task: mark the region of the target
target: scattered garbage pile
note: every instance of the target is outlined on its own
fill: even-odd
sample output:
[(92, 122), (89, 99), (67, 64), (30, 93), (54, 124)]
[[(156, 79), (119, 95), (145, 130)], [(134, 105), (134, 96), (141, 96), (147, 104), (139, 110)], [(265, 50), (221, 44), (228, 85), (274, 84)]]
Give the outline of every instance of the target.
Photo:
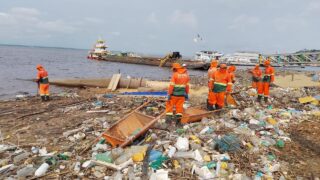
[[(71, 106), (61, 107), (51, 111), (51, 116), (61, 113), (70, 116), (78, 114), (83, 118), (73, 129), (69, 128), (65, 129), (58, 135), (55, 143), (43, 144), (26, 147), (6, 141), (5, 135), (0, 135), (0, 179), (18, 179), (31, 178), (56, 179), (60, 177), (67, 179), (87, 178), (92, 179), (150, 179), (154, 180), (177, 179), (213, 179), (217, 178), (228, 179), (292, 179), (299, 175), (302, 179), (311, 175), (292, 168), (290, 163), (286, 161), (288, 148), (295, 144), (296, 135), (293, 140), (291, 126), (298, 126), (302, 123), (309, 122), (319, 123), (320, 119), (319, 98), (319, 89), (306, 88), (298, 89), (292, 89), (272, 88), (270, 103), (260, 105), (255, 102), (256, 96), (256, 91), (239, 85), (234, 91), (233, 95), (238, 102), (238, 107), (228, 108), (205, 117), (200, 121), (186, 124), (171, 131), (163, 126), (165, 122), (164, 117), (160, 115), (165, 111), (165, 100), (160, 97), (153, 98), (118, 96), (114, 94), (104, 94)], [(120, 122), (124, 116), (132, 113), (136, 111), (152, 119), (161, 116), (156, 125), (151, 127), (145, 132), (125, 146), (114, 147), (103, 134), (115, 124)], [(320, 177), (319, 149), (315, 148), (311, 151), (318, 156), (313, 163), (313, 178)], [(319, 147), (319, 142), (309, 138), (310, 146)], [(130, 133), (129, 138), (139, 133), (140, 129)], [(146, 102), (150, 103), (138, 108)], [(124, 123), (121, 128), (127, 128)], [(306, 132), (305, 128), (300, 130)]]

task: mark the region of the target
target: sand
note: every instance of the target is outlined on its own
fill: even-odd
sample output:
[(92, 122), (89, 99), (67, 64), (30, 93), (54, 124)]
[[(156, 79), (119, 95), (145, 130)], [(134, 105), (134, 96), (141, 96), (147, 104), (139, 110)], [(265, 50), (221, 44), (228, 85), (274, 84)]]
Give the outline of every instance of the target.
[(279, 75), (275, 77), (275, 84), (280, 87), (285, 88), (291, 87), (292, 88), (310, 87), (320, 87), (320, 82), (318, 82), (312, 81), (312, 78), (307, 76), (303, 74), (297, 74), (291, 75), (292, 74), (288, 75)]

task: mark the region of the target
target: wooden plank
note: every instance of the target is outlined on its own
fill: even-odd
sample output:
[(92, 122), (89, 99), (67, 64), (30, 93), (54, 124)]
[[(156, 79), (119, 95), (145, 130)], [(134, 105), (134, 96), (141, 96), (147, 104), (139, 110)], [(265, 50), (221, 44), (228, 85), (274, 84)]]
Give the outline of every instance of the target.
[(115, 76), (115, 75), (114, 73), (110, 81), (108, 86), (108, 90), (111, 90), (112, 89)]
[(112, 78), (108, 86), (108, 89), (112, 91), (115, 91), (116, 90), (120, 80), (121, 76), (121, 74), (114, 74), (112, 77)]

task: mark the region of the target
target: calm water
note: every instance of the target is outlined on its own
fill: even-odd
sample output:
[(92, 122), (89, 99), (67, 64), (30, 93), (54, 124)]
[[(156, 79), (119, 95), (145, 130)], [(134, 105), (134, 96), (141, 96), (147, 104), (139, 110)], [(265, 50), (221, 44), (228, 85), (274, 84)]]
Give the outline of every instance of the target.
[[(169, 68), (162, 68), (151, 66), (118, 63), (87, 60), (86, 58), (87, 54), (86, 50), (63, 49), (57, 48), (44, 48), (34, 47), (12, 46), (0, 46), (0, 99), (4, 99), (13, 97), (18, 94), (25, 92), (32, 94), (36, 94), (37, 84), (33, 82), (22, 80), (25, 79), (32, 79), (36, 78), (36, 65), (41, 64), (49, 71), (49, 78), (53, 79), (76, 78), (86, 78), (109, 77), (120, 70), (124, 76), (141, 77), (157, 80), (170, 78), (171, 72)], [(190, 75), (205, 75), (206, 71), (189, 71)], [(319, 70), (319, 68), (310, 68), (300, 69), (298, 70), (311, 71)], [(51, 91), (56, 92), (60, 90), (59, 88), (51, 86)]]
[[(170, 69), (168, 68), (162, 68), (151, 66), (118, 63), (87, 60), (86, 57), (88, 51), (84, 50), (65, 49), (53, 48), (26, 47), (18, 46), (0, 46), (0, 99), (9, 98), (14, 96), (23, 92), (27, 92), (31, 94), (36, 94), (37, 84), (33, 82), (21, 80), (22, 79), (35, 79), (37, 74), (36, 65), (41, 63), (47, 70), (51, 79), (78, 78), (110, 77), (119, 71), (125, 76), (140, 77), (157, 80), (162, 79), (169, 79), (171, 74)], [(196, 71), (191, 71), (190, 75), (198, 75), (203, 74), (206, 72)], [(53, 92), (60, 89), (51, 86)]]

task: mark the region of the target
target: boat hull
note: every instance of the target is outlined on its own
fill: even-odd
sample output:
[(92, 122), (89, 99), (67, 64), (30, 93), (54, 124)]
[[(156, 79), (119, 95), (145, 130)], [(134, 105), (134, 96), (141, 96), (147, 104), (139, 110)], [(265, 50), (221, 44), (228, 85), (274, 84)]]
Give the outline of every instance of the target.
[[(160, 64), (160, 60), (159, 58), (149, 57), (132, 57), (114, 56), (109, 56), (99, 57), (97, 58), (88, 56), (88, 59), (100, 60), (104, 61), (115, 62), (123, 63), (136, 64), (146, 65), (155, 66), (159, 66)], [(206, 69), (208, 68), (207, 63), (199, 61), (184, 60), (180, 60), (181, 63), (186, 64), (188, 69)], [(163, 66), (167, 67), (171, 67), (173, 62), (168, 62)]]

